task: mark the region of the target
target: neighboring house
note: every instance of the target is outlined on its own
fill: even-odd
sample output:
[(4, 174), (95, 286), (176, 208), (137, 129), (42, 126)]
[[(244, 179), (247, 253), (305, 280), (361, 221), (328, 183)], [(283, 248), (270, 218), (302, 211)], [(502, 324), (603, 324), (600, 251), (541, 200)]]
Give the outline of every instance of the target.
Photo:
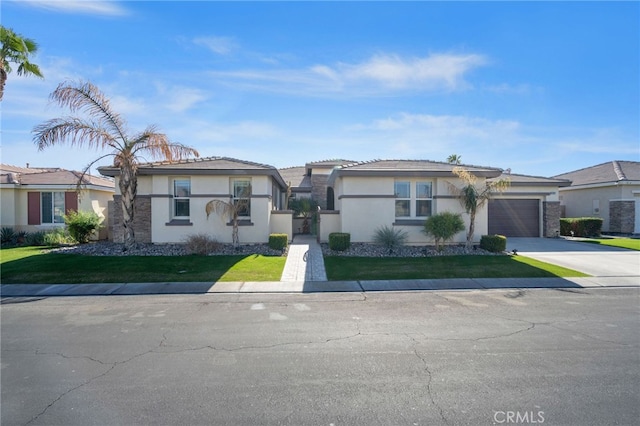
[[(189, 235), (209, 234), (221, 242), (228, 243), (232, 241), (232, 225), (229, 217), (222, 217), (214, 213), (207, 218), (205, 207), (209, 201), (216, 199), (226, 202), (236, 202), (246, 187), (251, 186), (250, 207), (241, 217), (239, 235), (240, 243), (265, 243), (271, 233), (284, 233), (293, 238), (291, 212), (282, 210), (286, 192), (286, 184), (279, 172), (272, 166), (223, 157), (210, 157), (172, 162), (161, 162), (141, 164), (137, 168), (138, 178), (137, 195), (135, 203), (134, 228), (137, 242), (168, 243), (184, 242)], [(112, 229), (113, 241), (123, 242), (122, 213), (118, 187), (119, 169), (114, 167), (102, 167), (98, 170), (104, 175), (114, 177), (116, 181), (116, 192), (112, 209)]]
[[(451, 189), (450, 184), (463, 186), (453, 171), (454, 164), (417, 160), (379, 160), (363, 162), (332, 160), (307, 163), (304, 167), (295, 167), (278, 170), (272, 166), (223, 157), (211, 157), (202, 159), (142, 164), (138, 167), (138, 192), (134, 225), (137, 241), (159, 243), (184, 242), (189, 235), (205, 233), (224, 243), (231, 242), (232, 229), (229, 219), (213, 215), (206, 219), (205, 204), (212, 199), (231, 201), (247, 186), (251, 186), (250, 210), (242, 220), (239, 234), (241, 243), (265, 243), (270, 233), (286, 233), (291, 239), (300, 227), (285, 203), (288, 185), (294, 198), (306, 197), (314, 199), (320, 207), (320, 240), (327, 241), (330, 232), (349, 232), (353, 242), (372, 242), (376, 228), (391, 226), (407, 232), (410, 243), (419, 244), (433, 243), (431, 239), (422, 233), (424, 221), (431, 215), (448, 211), (462, 214), (468, 227), (468, 217)], [(512, 185), (477, 213), (475, 241), (486, 233), (500, 233), (509, 236), (553, 237), (558, 235), (560, 213), (558, 188), (569, 184), (567, 180), (518, 175), (503, 175), (501, 169), (489, 167), (463, 166), (479, 178), (479, 186), (490, 179), (509, 178)], [(116, 192), (111, 216), (114, 241), (121, 242), (123, 238), (117, 168), (103, 167), (98, 171), (116, 179)], [(465, 233), (461, 232), (455, 238), (455, 242), (465, 242)]]
[[(76, 190), (81, 173), (58, 168), (41, 168), (19, 167), (1, 164), (0, 169), (0, 202), (1, 206), (0, 219), (1, 227), (10, 227), (17, 231), (33, 232), (64, 226), (63, 215), (72, 210), (76, 210), (93, 212), (102, 218), (105, 226), (108, 220), (108, 202), (112, 199), (114, 192), (114, 181), (105, 178), (88, 175), (83, 176), (81, 190), (78, 194)], [(98, 237), (105, 240), (108, 236), (108, 231), (106, 226), (99, 233)]]
[[(422, 233), (423, 225), (428, 216), (444, 212), (462, 213), (467, 228), (470, 221), (451, 189), (450, 184), (461, 187), (462, 183), (453, 172), (455, 165), (442, 162), (402, 160), (378, 160), (343, 165), (333, 169), (328, 179), (328, 193), (333, 194), (335, 209), (339, 213), (332, 216), (323, 214), (321, 224), (321, 239), (326, 240), (330, 232), (349, 232), (353, 242), (372, 242), (375, 229), (389, 225), (408, 233), (408, 243), (423, 244), (433, 241)], [(482, 234), (499, 233), (509, 236), (553, 237), (558, 234), (560, 213), (557, 187), (570, 184), (566, 181), (519, 175), (502, 175), (502, 170), (496, 168), (461, 165), (478, 177), (478, 185), (489, 179), (509, 178), (512, 186), (503, 193), (497, 194), (488, 206), (477, 212), (475, 227), (475, 240), (479, 241)], [(465, 242), (465, 233), (460, 233), (455, 237), (454, 242)], [(522, 222), (523, 214), (529, 218)]]
[(572, 183), (570, 187), (565, 187), (560, 190), (561, 202), (565, 217), (599, 217), (603, 219), (603, 232), (625, 234), (640, 233), (640, 162), (632, 161), (610, 161), (604, 163), (558, 175), (554, 178), (570, 179)]

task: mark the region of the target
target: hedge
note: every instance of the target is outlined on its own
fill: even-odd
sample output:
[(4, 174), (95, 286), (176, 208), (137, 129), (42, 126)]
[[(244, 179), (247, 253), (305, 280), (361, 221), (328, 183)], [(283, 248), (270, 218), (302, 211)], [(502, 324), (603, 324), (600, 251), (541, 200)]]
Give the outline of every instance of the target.
[(502, 235), (482, 235), (480, 242), (480, 248), (488, 251), (493, 252), (499, 253), (505, 251), (506, 249), (507, 238)]
[(582, 217), (578, 218), (560, 218), (560, 231), (561, 235), (565, 236), (588, 237), (595, 237), (600, 236), (602, 228), (603, 220), (602, 218), (588, 217)]
[(281, 233), (279, 234), (270, 234), (268, 244), (271, 249), (276, 250), (283, 250), (287, 247), (288, 243), (288, 235)]
[(350, 233), (341, 233), (337, 232), (335, 233), (329, 233), (329, 249), (337, 251), (342, 251), (347, 250), (350, 246)]

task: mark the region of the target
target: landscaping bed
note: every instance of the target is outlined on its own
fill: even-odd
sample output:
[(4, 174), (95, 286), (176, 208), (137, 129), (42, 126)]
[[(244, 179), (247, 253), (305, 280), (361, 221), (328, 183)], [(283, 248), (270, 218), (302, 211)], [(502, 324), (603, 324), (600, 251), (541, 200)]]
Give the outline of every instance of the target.
[(324, 243), (320, 245), (324, 256), (361, 257), (402, 257), (407, 258), (430, 257), (447, 256), (470, 255), (505, 255), (505, 253), (496, 253), (485, 250), (478, 247), (466, 248), (465, 245), (447, 245), (441, 250), (437, 250), (435, 246), (413, 246), (405, 245), (391, 250), (381, 245), (366, 243), (351, 243), (349, 248), (343, 251), (330, 250), (328, 244)]

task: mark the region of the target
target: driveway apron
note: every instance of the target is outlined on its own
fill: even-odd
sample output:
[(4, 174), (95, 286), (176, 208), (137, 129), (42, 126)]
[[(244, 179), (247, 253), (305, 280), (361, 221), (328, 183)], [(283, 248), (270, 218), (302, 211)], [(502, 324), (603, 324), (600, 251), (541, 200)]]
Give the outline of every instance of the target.
[(593, 276), (602, 277), (640, 277), (640, 252), (636, 251), (601, 245), (562, 238), (518, 238), (508, 237), (507, 242), (507, 251), (517, 250), (518, 254), (542, 261), (573, 269)]

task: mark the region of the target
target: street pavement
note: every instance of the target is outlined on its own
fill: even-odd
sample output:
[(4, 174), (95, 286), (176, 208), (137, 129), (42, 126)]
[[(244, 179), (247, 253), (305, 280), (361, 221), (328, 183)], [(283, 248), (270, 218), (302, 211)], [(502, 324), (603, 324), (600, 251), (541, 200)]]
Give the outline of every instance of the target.
[(8, 425), (377, 425), (468, 425), (517, 423), (561, 425), (634, 425), (640, 417), (640, 329), (639, 292), (637, 288), (567, 288), (555, 289), (457, 290), (453, 291), (277, 294), (251, 293), (222, 293), (112, 297), (4, 298), (1, 310), (1, 425)]

